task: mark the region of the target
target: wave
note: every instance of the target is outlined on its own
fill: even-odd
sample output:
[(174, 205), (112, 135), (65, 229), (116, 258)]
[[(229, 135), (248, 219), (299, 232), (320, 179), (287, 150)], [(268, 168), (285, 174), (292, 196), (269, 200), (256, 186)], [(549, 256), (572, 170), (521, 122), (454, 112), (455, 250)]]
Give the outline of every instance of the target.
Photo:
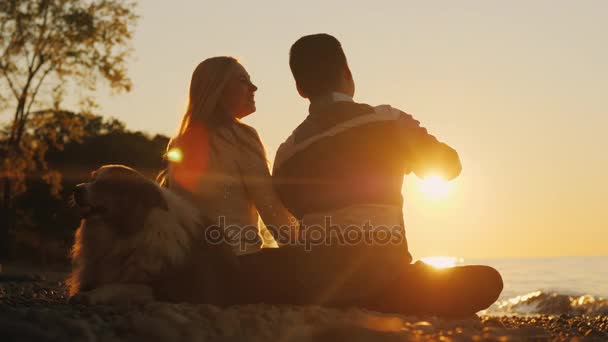
[(589, 295), (571, 295), (553, 292), (536, 291), (524, 295), (518, 296), (505, 300), (500, 300), (487, 310), (485, 314), (498, 315), (506, 315), (510, 314), (521, 315), (539, 314), (556, 315), (564, 314), (596, 316), (597, 315), (608, 315), (608, 300), (600, 297)]

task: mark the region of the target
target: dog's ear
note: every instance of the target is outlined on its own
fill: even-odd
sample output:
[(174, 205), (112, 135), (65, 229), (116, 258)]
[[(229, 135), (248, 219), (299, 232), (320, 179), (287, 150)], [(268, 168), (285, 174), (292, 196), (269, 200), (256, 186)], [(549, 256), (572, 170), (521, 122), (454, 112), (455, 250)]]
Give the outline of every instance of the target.
[(162, 191), (156, 184), (148, 182), (141, 182), (144, 183), (138, 186), (142, 187), (139, 190), (134, 192), (139, 198), (135, 198), (138, 202), (143, 204), (146, 208), (160, 208), (166, 211), (170, 210), (169, 209), (168, 204), (165, 198), (162, 193)]
[(169, 210), (167, 202), (163, 195), (161, 188), (155, 183), (144, 180), (135, 181), (125, 182), (120, 184), (121, 189), (117, 189), (120, 193), (121, 198), (125, 201), (126, 206), (133, 207), (136, 205), (141, 205), (146, 211), (155, 208), (159, 208), (165, 210)]
[(119, 214), (114, 219), (114, 223), (118, 234), (125, 235), (129, 235), (137, 232), (141, 230), (145, 224), (148, 217), (152, 209), (157, 208), (167, 211), (169, 210), (168, 204), (162, 193), (162, 190), (154, 183), (141, 181), (143, 182), (129, 182), (122, 184), (121, 194), (119, 195), (120, 207)]

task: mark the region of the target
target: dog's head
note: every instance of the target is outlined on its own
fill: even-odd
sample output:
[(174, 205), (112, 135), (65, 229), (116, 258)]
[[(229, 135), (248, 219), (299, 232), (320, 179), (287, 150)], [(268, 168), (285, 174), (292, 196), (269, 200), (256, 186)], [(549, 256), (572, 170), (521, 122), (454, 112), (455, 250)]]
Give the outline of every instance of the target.
[(106, 165), (93, 172), (90, 181), (77, 185), (74, 191), (74, 201), (79, 210), (81, 217), (86, 220), (102, 220), (115, 230), (114, 234), (127, 236), (136, 232), (143, 228), (148, 215), (153, 208), (168, 210), (168, 205), (158, 185), (131, 168), (119, 165)]

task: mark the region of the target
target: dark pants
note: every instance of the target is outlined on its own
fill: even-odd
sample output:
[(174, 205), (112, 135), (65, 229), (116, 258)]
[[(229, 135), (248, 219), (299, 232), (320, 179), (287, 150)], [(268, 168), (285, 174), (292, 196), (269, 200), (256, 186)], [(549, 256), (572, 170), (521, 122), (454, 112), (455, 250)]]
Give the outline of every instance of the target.
[(464, 266), (445, 269), (436, 269), (420, 262), (413, 264), (406, 263), (402, 251), (385, 247), (350, 246), (346, 247), (314, 247), (310, 252), (298, 247), (287, 247), (272, 249), (264, 249), (260, 252), (239, 257), (240, 270), (237, 300), (242, 304), (255, 303), (305, 305), (313, 304), (335, 307), (355, 306), (383, 312), (406, 314), (427, 314), (447, 316), (460, 316), (469, 315), (489, 307), (498, 297), (503, 288), (502, 279), (497, 271), (488, 266)]

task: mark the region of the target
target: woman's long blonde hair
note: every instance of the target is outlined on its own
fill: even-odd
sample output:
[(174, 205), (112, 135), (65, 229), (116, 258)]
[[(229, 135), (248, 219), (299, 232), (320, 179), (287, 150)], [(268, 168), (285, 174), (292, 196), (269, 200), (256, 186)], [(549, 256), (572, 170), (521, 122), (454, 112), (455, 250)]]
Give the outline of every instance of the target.
[(183, 134), (188, 128), (191, 122), (199, 122), (208, 126), (214, 126), (230, 119), (224, 115), (227, 114), (217, 111), (218, 104), (225, 86), (230, 79), (231, 71), (239, 64), (235, 58), (226, 56), (209, 58), (198, 64), (193, 73), (190, 84), (188, 105), (185, 113), (182, 119), (176, 138)]
[[(175, 141), (185, 134), (193, 123), (200, 124), (208, 130), (212, 130), (220, 126), (227, 126), (233, 133), (236, 138), (244, 148), (250, 148), (250, 144), (244, 140), (241, 141), (238, 134), (235, 133), (231, 123), (242, 125), (237, 119), (222, 111), (218, 106), (225, 87), (230, 80), (233, 71), (239, 63), (237, 59), (227, 56), (210, 57), (199, 63), (192, 74), (189, 91), (189, 96), (187, 108), (182, 118), (177, 135), (170, 140), (167, 146), (167, 153), (173, 146)], [(168, 186), (167, 171), (167, 167), (161, 171), (157, 177), (157, 181), (164, 186)], [(265, 160), (265, 151), (262, 150), (262, 156)], [(254, 153), (259, 154), (259, 150), (253, 149)], [(259, 140), (257, 133), (255, 138)], [(255, 130), (251, 131), (255, 134)]]

